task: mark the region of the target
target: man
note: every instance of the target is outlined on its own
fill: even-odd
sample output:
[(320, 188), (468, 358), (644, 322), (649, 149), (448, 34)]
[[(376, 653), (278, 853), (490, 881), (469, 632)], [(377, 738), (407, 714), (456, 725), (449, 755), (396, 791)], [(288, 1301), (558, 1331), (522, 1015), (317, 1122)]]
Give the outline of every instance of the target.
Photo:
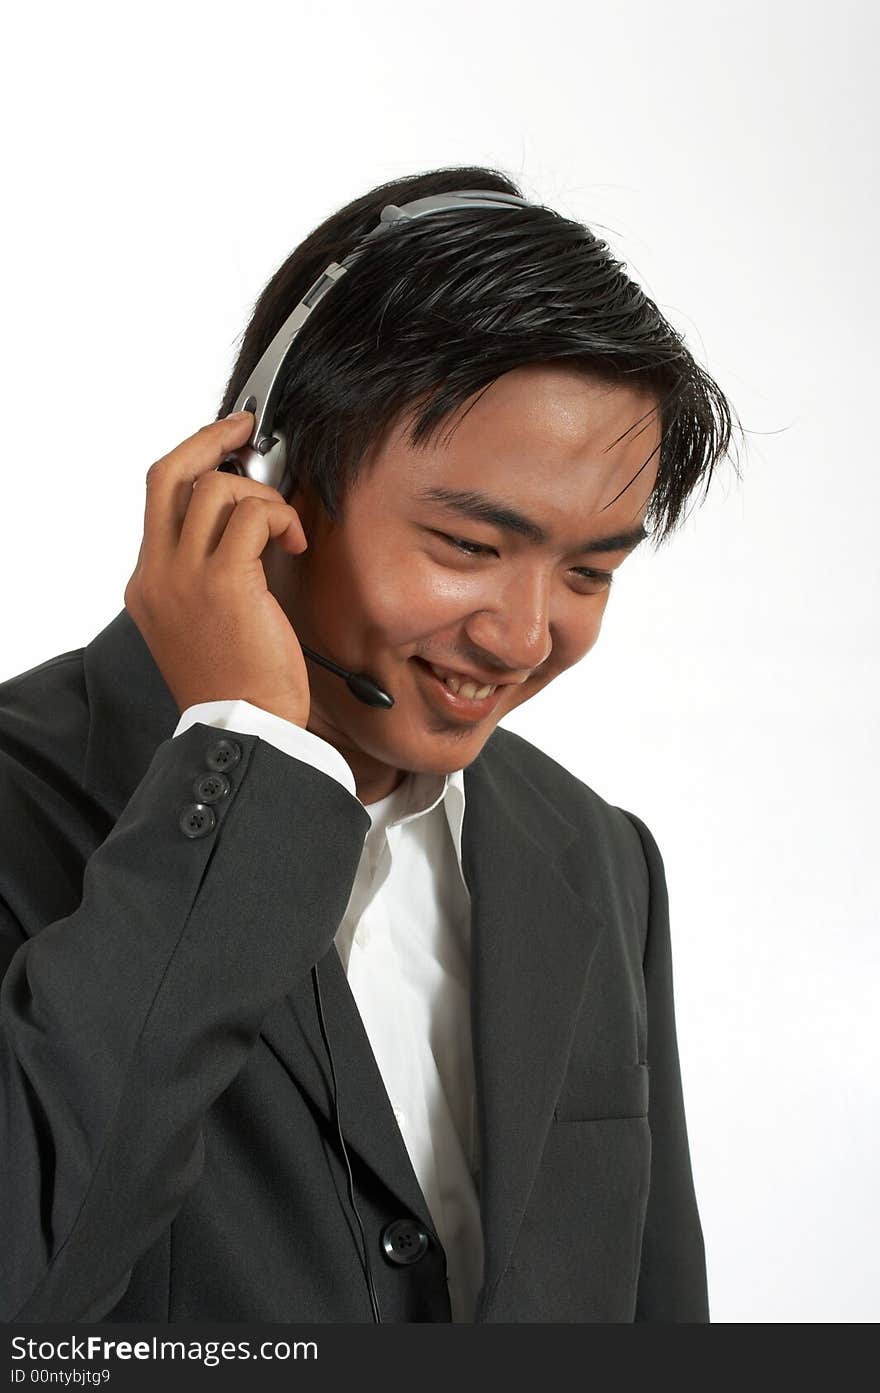
[[(693, 1187), (676, 1041), (669, 923), (662, 861), (650, 831), (498, 722), (588, 653), (597, 639), (614, 576), (654, 518), (668, 534), (695, 483), (727, 449), (730, 420), (724, 398), (601, 241), (546, 209), (426, 219), (373, 247), (311, 318), (281, 404), (297, 469), (289, 495), (217, 468), (251, 434), (253, 416), (225, 417), (252, 365), (326, 260), (370, 228), (385, 205), (457, 188), (516, 188), (492, 170), (442, 170), (375, 190), (319, 227), (270, 282), (253, 315), (219, 418), (150, 467), (141, 550), (119, 615), (92, 641), (0, 686), (0, 772), (9, 839), (2, 863), (4, 1196), (4, 1320), (620, 1322), (709, 1320), (703, 1240)], [(306, 660), (301, 644), (371, 678), (394, 698), (390, 710), (362, 705), (337, 674)], [(435, 427), (455, 416), (455, 430), (439, 443)]]

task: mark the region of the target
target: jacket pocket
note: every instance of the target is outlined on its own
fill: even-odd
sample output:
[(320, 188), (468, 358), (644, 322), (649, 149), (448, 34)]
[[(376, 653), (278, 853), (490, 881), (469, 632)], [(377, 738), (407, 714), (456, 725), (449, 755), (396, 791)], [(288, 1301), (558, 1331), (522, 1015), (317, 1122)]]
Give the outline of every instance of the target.
[(572, 1060), (554, 1111), (556, 1121), (598, 1120), (635, 1117), (647, 1117), (649, 1100), (649, 1067), (646, 1062), (627, 1065), (588, 1065)]

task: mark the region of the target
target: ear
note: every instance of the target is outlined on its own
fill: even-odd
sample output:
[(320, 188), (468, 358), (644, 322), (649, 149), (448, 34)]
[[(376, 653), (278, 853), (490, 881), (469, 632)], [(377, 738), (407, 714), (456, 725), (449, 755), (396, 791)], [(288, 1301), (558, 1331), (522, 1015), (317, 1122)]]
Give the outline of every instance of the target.
[(311, 484), (298, 482), (285, 493), (285, 501), (296, 510), (306, 536), (307, 541), (311, 542), (312, 534), (317, 531), (317, 521), (319, 512), (323, 511), (320, 501)]

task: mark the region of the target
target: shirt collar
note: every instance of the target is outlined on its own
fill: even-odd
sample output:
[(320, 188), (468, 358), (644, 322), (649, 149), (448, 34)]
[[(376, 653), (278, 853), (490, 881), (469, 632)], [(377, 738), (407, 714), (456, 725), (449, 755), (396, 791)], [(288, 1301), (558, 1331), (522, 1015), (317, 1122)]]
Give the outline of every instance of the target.
[[(398, 825), (429, 813), (442, 801), (460, 870), (463, 876), (461, 843), (465, 806), (464, 771), (459, 770), (443, 775), (411, 771), (389, 797), (388, 803), (392, 809), (386, 825)], [(374, 819), (373, 809), (379, 810), (379, 804), (365, 805), (367, 811)], [(387, 804), (384, 798), (380, 804)]]

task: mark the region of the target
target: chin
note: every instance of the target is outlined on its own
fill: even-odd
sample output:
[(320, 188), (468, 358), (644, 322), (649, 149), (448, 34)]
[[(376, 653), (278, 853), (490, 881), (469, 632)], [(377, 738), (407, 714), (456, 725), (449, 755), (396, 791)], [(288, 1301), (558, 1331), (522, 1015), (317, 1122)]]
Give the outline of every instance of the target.
[(476, 759), (496, 727), (492, 726), (489, 730), (464, 730), (460, 728), (422, 737), (411, 746), (393, 753), (389, 751), (387, 758), (388, 763), (412, 773), (448, 774), (466, 767)]

